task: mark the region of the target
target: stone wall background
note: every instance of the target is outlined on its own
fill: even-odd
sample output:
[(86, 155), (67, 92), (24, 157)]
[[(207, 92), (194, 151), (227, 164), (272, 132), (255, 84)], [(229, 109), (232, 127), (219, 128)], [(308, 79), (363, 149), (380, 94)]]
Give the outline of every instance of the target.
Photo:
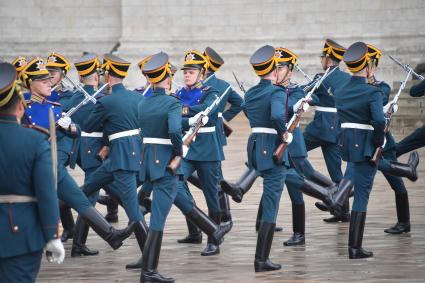
[[(320, 71), (319, 56), (325, 38), (329, 37), (348, 47), (352, 43), (359, 40), (371, 43), (382, 49), (384, 53), (393, 55), (412, 65), (425, 61), (425, 0), (397, 0), (237, 0), (159, 0), (155, 1), (141, 0), (59, 0), (53, 1), (31, 0), (2, 0), (0, 7), (0, 58), (10, 60), (19, 55), (44, 57), (51, 51), (58, 52), (75, 61), (84, 50), (102, 54), (109, 51), (119, 42), (117, 54), (134, 63), (126, 83), (130, 88), (145, 84), (136, 63), (146, 55), (161, 51), (168, 52), (176, 66), (181, 66), (184, 52), (190, 49), (202, 50), (207, 46), (211, 46), (223, 56), (225, 64), (218, 75), (234, 84), (231, 71), (236, 72), (241, 80), (248, 86), (254, 84), (257, 80), (249, 64), (249, 57), (261, 45), (268, 44), (290, 48), (299, 56), (299, 64), (310, 75)], [(378, 78), (392, 83), (404, 79), (404, 72), (385, 56), (381, 63)], [(417, 99), (419, 109), (419, 121), (424, 120), (424, 110)], [(295, 80), (303, 84), (304, 79), (299, 73), (295, 73)], [(176, 77), (176, 81), (182, 81), (180, 72)], [(71, 76), (76, 76), (73, 70)]]

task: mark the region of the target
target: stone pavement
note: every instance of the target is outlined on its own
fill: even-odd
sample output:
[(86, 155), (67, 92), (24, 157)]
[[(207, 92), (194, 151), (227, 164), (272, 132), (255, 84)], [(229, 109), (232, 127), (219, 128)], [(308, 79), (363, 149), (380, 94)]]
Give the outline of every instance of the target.
[[(278, 218), (278, 225), (283, 226), (283, 232), (275, 233), (270, 259), (283, 266), (280, 271), (258, 274), (254, 274), (253, 263), (256, 243), (255, 222), (258, 205), (262, 190), (262, 183), (259, 179), (241, 204), (231, 202), (234, 227), (221, 246), (221, 255), (209, 257), (200, 257), (200, 251), (204, 248), (206, 237), (203, 244), (195, 245), (177, 244), (176, 240), (185, 236), (187, 232), (185, 220), (180, 211), (173, 207), (167, 222), (161, 254), (159, 269), (164, 275), (174, 277), (177, 282), (351, 282), (424, 282), (425, 274), (425, 169), (423, 161), (419, 166), (419, 180), (414, 183), (406, 180), (406, 185), (409, 191), (412, 229), (412, 233), (401, 235), (386, 235), (383, 230), (396, 222), (394, 194), (381, 173), (377, 174), (370, 200), (364, 240), (364, 247), (373, 251), (375, 255), (372, 259), (358, 260), (348, 260), (347, 250), (348, 232), (348, 224), (325, 224), (322, 220), (327, 214), (314, 208), (314, 199), (306, 196), (306, 245), (302, 247), (284, 247), (281, 243), (292, 235), (291, 212), (291, 205), (286, 189), (282, 196), (281, 205)], [(71, 242), (65, 243), (66, 259), (62, 265), (49, 264), (44, 258), (37, 282), (139, 282), (139, 271), (126, 271), (124, 265), (140, 257), (140, 252), (134, 237), (127, 240), (119, 250), (114, 251), (91, 230), (87, 241), (89, 247), (101, 251), (99, 256), (80, 258), (70, 258)], [(246, 141), (249, 134), (248, 126), (244, 117), (240, 115), (231, 125), (235, 129), (226, 149), (226, 160), (223, 165), (223, 172), (227, 179), (236, 180), (243, 171), (246, 158)], [(314, 166), (323, 173), (327, 173), (320, 150), (315, 150), (310, 153), (310, 158)], [(200, 208), (207, 209), (201, 192), (193, 187), (192, 192)], [(117, 227), (124, 227), (128, 221), (121, 207)], [(82, 183), (81, 170), (72, 171), (78, 182)], [(419, 155), (425, 161), (425, 150), (421, 149)], [(97, 205), (101, 212), (105, 214), (105, 207)], [(403, 156), (401, 160), (406, 161), (408, 156)]]

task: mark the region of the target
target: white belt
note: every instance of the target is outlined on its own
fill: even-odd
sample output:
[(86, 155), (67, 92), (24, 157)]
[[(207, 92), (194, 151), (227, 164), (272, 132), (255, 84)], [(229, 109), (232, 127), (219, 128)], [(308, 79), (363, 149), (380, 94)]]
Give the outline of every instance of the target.
[(81, 131), (81, 137), (88, 137), (99, 138), (103, 137), (103, 132), (96, 132), (88, 133), (83, 131), (82, 133)]
[(172, 145), (171, 141), (170, 139), (156, 138), (148, 138), (144, 137), (143, 139), (143, 143), (146, 144), (155, 144), (168, 145)]
[(218, 117), (223, 118), (223, 113), (222, 112), (218, 112)]
[(17, 195), (0, 195), (0, 203), (22, 203), (33, 202), (37, 202), (37, 198), (33, 196)]
[(216, 128), (215, 126), (211, 127), (201, 127), (198, 132), (199, 133), (206, 133), (215, 132)]
[(108, 136), (109, 140), (109, 141), (116, 140), (114, 139), (130, 136), (139, 135), (140, 131), (140, 129), (134, 129), (132, 130), (124, 131), (116, 133), (113, 134)]
[(370, 130), (374, 130), (373, 126), (372, 126), (368, 124), (352, 123), (342, 123), (341, 126), (341, 128), (351, 128), (355, 129)]
[(262, 133), (273, 134), (277, 134), (277, 131), (276, 130), (272, 128), (259, 127), (256, 127), (252, 128), (252, 133)]
[(337, 109), (332, 107), (324, 107), (316, 106), (315, 109), (316, 111), (327, 112), (331, 112), (336, 113), (337, 111)]

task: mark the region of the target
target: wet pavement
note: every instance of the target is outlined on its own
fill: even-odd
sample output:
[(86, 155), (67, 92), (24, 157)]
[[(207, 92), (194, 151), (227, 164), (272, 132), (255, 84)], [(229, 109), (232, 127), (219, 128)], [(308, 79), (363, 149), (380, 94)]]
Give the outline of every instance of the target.
[[(185, 219), (179, 210), (173, 207), (166, 224), (159, 268), (162, 274), (175, 278), (177, 282), (346, 282), (425, 282), (425, 150), (421, 149), (419, 154), (423, 160), (419, 166), (419, 180), (415, 183), (405, 180), (409, 193), (412, 229), (411, 233), (400, 235), (388, 235), (382, 231), (396, 222), (394, 194), (382, 174), (378, 172), (370, 198), (363, 246), (374, 252), (374, 258), (349, 261), (347, 247), (349, 224), (326, 224), (321, 220), (329, 215), (316, 209), (314, 205), (315, 200), (305, 196), (306, 208), (306, 245), (299, 247), (284, 247), (282, 243), (292, 235), (291, 204), (286, 189), (282, 196), (278, 220), (278, 225), (283, 227), (283, 231), (275, 233), (270, 257), (274, 262), (282, 264), (282, 270), (259, 274), (254, 273), (253, 263), (256, 243), (255, 222), (258, 205), (262, 190), (262, 183), (259, 178), (240, 205), (231, 201), (231, 206), (234, 225), (232, 230), (225, 238), (219, 255), (208, 257), (201, 257), (200, 252), (204, 247), (207, 238), (204, 234), (204, 244), (177, 244), (177, 239), (184, 237), (187, 232)], [(127, 240), (119, 250), (114, 251), (90, 229), (87, 243), (89, 247), (100, 251), (99, 256), (76, 258), (70, 258), (71, 241), (65, 242), (66, 256), (65, 262), (61, 265), (49, 264), (44, 258), (37, 282), (139, 282), (140, 271), (127, 271), (124, 266), (141, 255), (134, 236)], [(246, 121), (241, 115), (231, 125), (234, 131), (225, 150), (227, 159), (223, 164), (223, 171), (225, 178), (236, 181), (245, 168), (244, 163), (246, 159), (246, 144), (249, 128)], [(327, 174), (326, 168), (320, 150), (315, 150), (310, 153), (310, 159), (316, 169)], [(193, 187), (192, 192), (199, 206), (206, 211), (206, 205), (201, 192)], [(128, 221), (124, 211), (121, 207), (119, 213), (119, 222), (115, 227), (124, 227)], [(82, 175), (80, 170), (71, 171), (81, 185)], [(97, 205), (102, 214), (106, 211), (105, 206)], [(400, 159), (406, 161), (407, 155)]]

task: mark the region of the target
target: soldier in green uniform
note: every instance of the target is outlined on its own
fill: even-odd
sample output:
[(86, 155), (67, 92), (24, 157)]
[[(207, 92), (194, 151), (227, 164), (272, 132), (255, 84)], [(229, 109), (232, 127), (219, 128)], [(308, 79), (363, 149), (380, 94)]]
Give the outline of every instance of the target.
[(50, 148), (46, 135), (33, 129), (24, 128), (20, 123), (25, 111), (25, 102), (16, 80), (17, 73), (13, 65), (6, 63), (0, 63), (0, 143), (3, 150), (0, 158), (0, 281), (4, 283), (20, 282), (24, 283), (35, 282), (41, 263), (43, 248), (52, 253), (52, 260), (60, 264), (64, 260), (65, 254), (58, 229), (59, 225), (59, 213)]
[(139, 105), (139, 125), (142, 130), (143, 144), (142, 156), (143, 156), (140, 176), (141, 182), (148, 182), (152, 188), (152, 194), (151, 217), (149, 231), (145, 246), (143, 251), (142, 264), (141, 282), (174, 282), (173, 278), (167, 278), (158, 273), (157, 269), (161, 247), (164, 227), (166, 219), (177, 193), (177, 176), (166, 167), (173, 157), (182, 155), (182, 138), (181, 105), (179, 99), (169, 94), (171, 87), (172, 74), (170, 69), (171, 65), (166, 53), (161, 52), (152, 56), (148, 62), (143, 66), (143, 71), (152, 87), (152, 94), (141, 101)]

